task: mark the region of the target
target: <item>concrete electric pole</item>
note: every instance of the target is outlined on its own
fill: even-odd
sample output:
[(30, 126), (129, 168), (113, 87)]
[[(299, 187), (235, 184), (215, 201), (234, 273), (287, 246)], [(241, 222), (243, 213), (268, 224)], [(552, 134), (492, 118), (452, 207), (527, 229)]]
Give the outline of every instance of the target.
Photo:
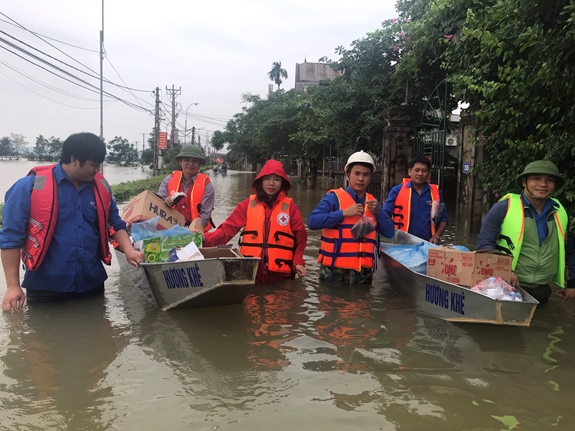
[(172, 125), (170, 142), (172, 149), (176, 143), (176, 111), (175, 113), (176, 105), (176, 99), (177, 95), (181, 94), (181, 86), (179, 89), (175, 89), (173, 84), (172, 89), (166, 88), (167, 94), (171, 97), (172, 115)]

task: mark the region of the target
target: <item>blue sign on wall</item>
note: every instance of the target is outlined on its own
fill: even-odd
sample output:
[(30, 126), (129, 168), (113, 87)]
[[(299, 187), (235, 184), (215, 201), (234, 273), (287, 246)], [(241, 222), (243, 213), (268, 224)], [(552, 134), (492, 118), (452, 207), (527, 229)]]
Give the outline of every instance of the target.
[(465, 174), (469, 174), (471, 170), (471, 163), (469, 162), (463, 162), (462, 167), (462, 172)]

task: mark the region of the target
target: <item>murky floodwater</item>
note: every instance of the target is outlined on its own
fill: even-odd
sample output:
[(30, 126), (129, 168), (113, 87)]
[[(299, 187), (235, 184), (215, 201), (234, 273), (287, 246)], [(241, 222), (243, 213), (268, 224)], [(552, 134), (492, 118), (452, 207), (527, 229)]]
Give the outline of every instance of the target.
[[(0, 429), (119, 430), (352, 430), (571, 430), (574, 419), (575, 305), (565, 305), (554, 299), (535, 314), (530, 329), (448, 323), (419, 313), (376, 279), (372, 287), (329, 286), (318, 282), (316, 260), (319, 235), (311, 231), (307, 256), (309, 276), (303, 280), (255, 287), (243, 305), (202, 310), (159, 312), (137, 290), (119, 278), (116, 264), (110, 269), (106, 297), (101, 299), (28, 307), (23, 313), (3, 314), (0, 319)], [(210, 173), (217, 194), (214, 218), (219, 224), (247, 194), (254, 174), (229, 171), (227, 175)], [(296, 188), (292, 194), (305, 219), (324, 193)], [(2, 273), (0, 295), (6, 289)]]

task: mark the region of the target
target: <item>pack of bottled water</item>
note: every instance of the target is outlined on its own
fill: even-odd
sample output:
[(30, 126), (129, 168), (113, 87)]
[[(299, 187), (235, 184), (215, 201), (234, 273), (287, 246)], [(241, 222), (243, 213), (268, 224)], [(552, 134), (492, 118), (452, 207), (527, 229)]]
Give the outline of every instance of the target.
[(509, 301), (523, 301), (520, 291), (506, 282), (502, 277), (491, 277), (484, 280), (475, 286), (470, 290), (480, 293), (493, 299)]

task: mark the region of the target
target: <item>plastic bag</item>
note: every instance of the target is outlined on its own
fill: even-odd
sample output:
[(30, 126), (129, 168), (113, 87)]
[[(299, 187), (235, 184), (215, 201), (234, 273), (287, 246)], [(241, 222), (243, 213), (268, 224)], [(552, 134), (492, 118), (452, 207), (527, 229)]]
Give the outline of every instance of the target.
[(164, 229), (163, 226), (158, 226), (159, 218), (161, 216), (157, 216), (146, 221), (132, 224), (131, 227), (131, 235), (135, 243), (136, 242), (145, 239), (157, 237), (177, 235), (190, 233), (188, 229), (182, 226), (176, 225), (168, 229)]
[(397, 261), (414, 271), (421, 274), (426, 274), (428, 255), (429, 248), (437, 248), (438, 246), (425, 241), (415, 245), (388, 245), (383, 248), (383, 252), (392, 257)]
[(430, 217), (431, 222), (436, 226), (439, 224), (445, 204), (438, 201), (433, 201), (432, 203)]
[(482, 294), (496, 300), (517, 301), (522, 301), (523, 299), (521, 293), (515, 288), (508, 284), (505, 280), (500, 277), (491, 277), (484, 280), (471, 288), (471, 290)]
[(364, 237), (375, 230), (376, 225), (374, 221), (369, 217), (362, 215), (357, 221), (351, 229), (352, 237), (357, 240)]

